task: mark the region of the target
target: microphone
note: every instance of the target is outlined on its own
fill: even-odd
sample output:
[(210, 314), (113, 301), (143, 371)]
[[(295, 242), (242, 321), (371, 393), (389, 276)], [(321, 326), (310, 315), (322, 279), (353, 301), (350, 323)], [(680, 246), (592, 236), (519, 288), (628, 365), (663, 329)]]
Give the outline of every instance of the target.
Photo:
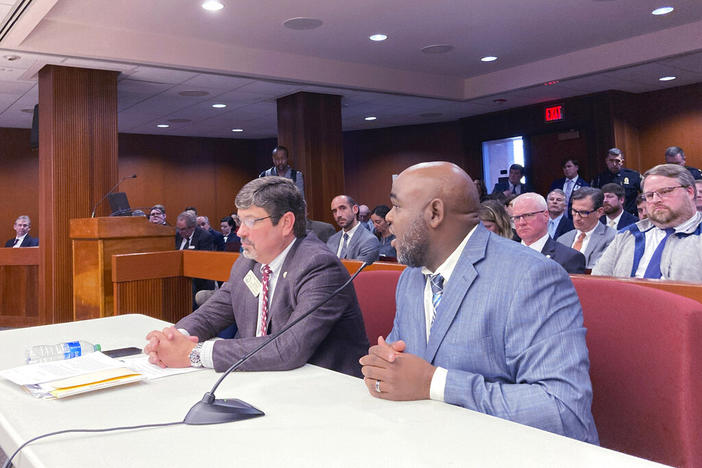
[(242, 357), (223, 373), (209, 392), (205, 393), (202, 399), (193, 406), (186, 415), (183, 422), (189, 425), (217, 424), (248, 419), (265, 415), (262, 411), (239, 399), (215, 399), (215, 391), (225, 378), (260, 350), (270, 344), (288, 330), (329, 301), (349, 285), (362, 270), (374, 262), (366, 261), (359, 268), (345, 283), (324, 299), (297, 318), (272, 335), (260, 345)]
[(133, 179), (137, 178), (137, 174), (134, 174), (130, 176), (126, 176), (119, 180), (119, 182), (112, 187), (97, 203), (94, 207), (92, 211), (91, 218), (95, 218), (95, 212), (97, 208), (107, 197), (109, 195), (125, 180), (128, 179)]

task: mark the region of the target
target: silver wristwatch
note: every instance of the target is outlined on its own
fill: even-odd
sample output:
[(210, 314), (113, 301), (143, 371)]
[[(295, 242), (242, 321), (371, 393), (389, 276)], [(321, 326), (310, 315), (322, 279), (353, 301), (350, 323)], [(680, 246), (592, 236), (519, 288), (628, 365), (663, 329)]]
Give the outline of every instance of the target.
[(200, 356), (202, 347), (202, 343), (198, 343), (191, 351), (189, 355), (190, 365), (197, 368), (203, 367)]

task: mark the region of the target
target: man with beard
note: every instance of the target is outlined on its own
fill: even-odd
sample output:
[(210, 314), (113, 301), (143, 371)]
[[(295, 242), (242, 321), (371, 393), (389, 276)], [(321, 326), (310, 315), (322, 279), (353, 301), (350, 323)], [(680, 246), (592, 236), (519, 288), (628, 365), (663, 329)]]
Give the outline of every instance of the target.
[(610, 183), (604, 185), (601, 189), (604, 195), (603, 207), (605, 214), (600, 217), (600, 222), (617, 231), (618, 231), (638, 221), (636, 217), (623, 209), (625, 194), (624, 188), (617, 184)]
[(393, 183), (391, 196), (392, 208), (387, 216), (400, 262), (408, 265), (400, 277), (396, 291), (397, 305), (393, 328), (386, 341), (381, 337), (361, 360), (366, 384), (372, 396), (393, 400), (435, 399), (592, 443), (599, 443), (591, 411), (592, 390), (588, 372), (589, 362), (581, 309), (576, 292), (565, 270), (539, 253), (490, 232), (480, 222), (478, 193), (470, 177), (458, 166), (444, 161), (414, 165), (402, 172)]
[(661, 164), (644, 173), (643, 192), (647, 202), (647, 210), (648, 218), (631, 225), (619, 233), (604, 253), (591, 274), (595, 275), (667, 279), (702, 283), (702, 239), (700, 235), (702, 228), (702, 214), (696, 211), (695, 200), (697, 191), (693, 177), (685, 167), (671, 164)]
[[(238, 231), (243, 247), (243, 253), (233, 265), (229, 280), (195, 311), (171, 327), (149, 333), (144, 351), (149, 357), (149, 361), (162, 367), (208, 367), (220, 372), (260, 345), (273, 334), (308, 311), (342, 285), (350, 276), (339, 260), (315, 237), (306, 235), (305, 204), (300, 192), (290, 179), (272, 176), (253, 180), (242, 188), (235, 200), (241, 225)], [(348, 286), (335, 297), (277, 339), (276, 344), (265, 348), (240, 367), (241, 371), (288, 370), (309, 363), (360, 377), (359, 359), (367, 348), (368, 342), (359, 306), (353, 288)], [(232, 324), (237, 325), (237, 332), (233, 339), (212, 340), (219, 332)]]
[(378, 260), (380, 246), (377, 238), (368, 230), (363, 228), (357, 218), (359, 207), (353, 198), (347, 195), (338, 195), (331, 201), (331, 209), (333, 217), (341, 229), (327, 240), (327, 247), (341, 259), (350, 259), (373, 262)]

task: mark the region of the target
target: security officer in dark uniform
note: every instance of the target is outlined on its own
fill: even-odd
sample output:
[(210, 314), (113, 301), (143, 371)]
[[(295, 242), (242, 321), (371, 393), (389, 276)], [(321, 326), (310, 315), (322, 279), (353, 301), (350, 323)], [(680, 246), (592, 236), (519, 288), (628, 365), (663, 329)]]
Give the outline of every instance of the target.
[(641, 175), (636, 171), (629, 169), (623, 167), (624, 159), (623, 155), (620, 149), (616, 148), (611, 148), (608, 152), (605, 162), (607, 166), (607, 170), (597, 175), (591, 183), (592, 187), (600, 188), (606, 184), (610, 183), (614, 183), (623, 187), (625, 192), (624, 210), (638, 217), (636, 199), (641, 189)]
[(702, 180), (702, 171), (696, 168), (687, 166), (685, 164), (686, 160), (684, 152), (682, 148), (675, 146), (671, 146), (666, 149), (665, 154), (665, 159), (667, 164), (674, 164), (684, 166), (691, 174), (695, 180)]

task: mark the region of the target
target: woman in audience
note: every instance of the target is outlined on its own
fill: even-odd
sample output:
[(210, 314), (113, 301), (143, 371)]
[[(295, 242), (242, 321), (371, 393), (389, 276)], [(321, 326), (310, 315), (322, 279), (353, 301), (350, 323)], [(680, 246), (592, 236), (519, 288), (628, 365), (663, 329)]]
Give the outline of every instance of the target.
[(510, 219), (503, 203), (497, 200), (486, 200), (481, 203), (481, 207), (479, 213), (479, 217), (484, 226), (489, 230), (501, 236), (509, 239), (513, 239), (513, 233), (510, 222)]
[(389, 230), (389, 225), (385, 219), (385, 218), (390, 209), (387, 205), (379, 205), (374, 208), (371, 215), (371, 219), (374, 224), (374, 231), (380, 242), (380, 256), (390, 257), (394, 260), (397, 255), (395, 249), (392, 247), (391, 242), (395, 237)]

